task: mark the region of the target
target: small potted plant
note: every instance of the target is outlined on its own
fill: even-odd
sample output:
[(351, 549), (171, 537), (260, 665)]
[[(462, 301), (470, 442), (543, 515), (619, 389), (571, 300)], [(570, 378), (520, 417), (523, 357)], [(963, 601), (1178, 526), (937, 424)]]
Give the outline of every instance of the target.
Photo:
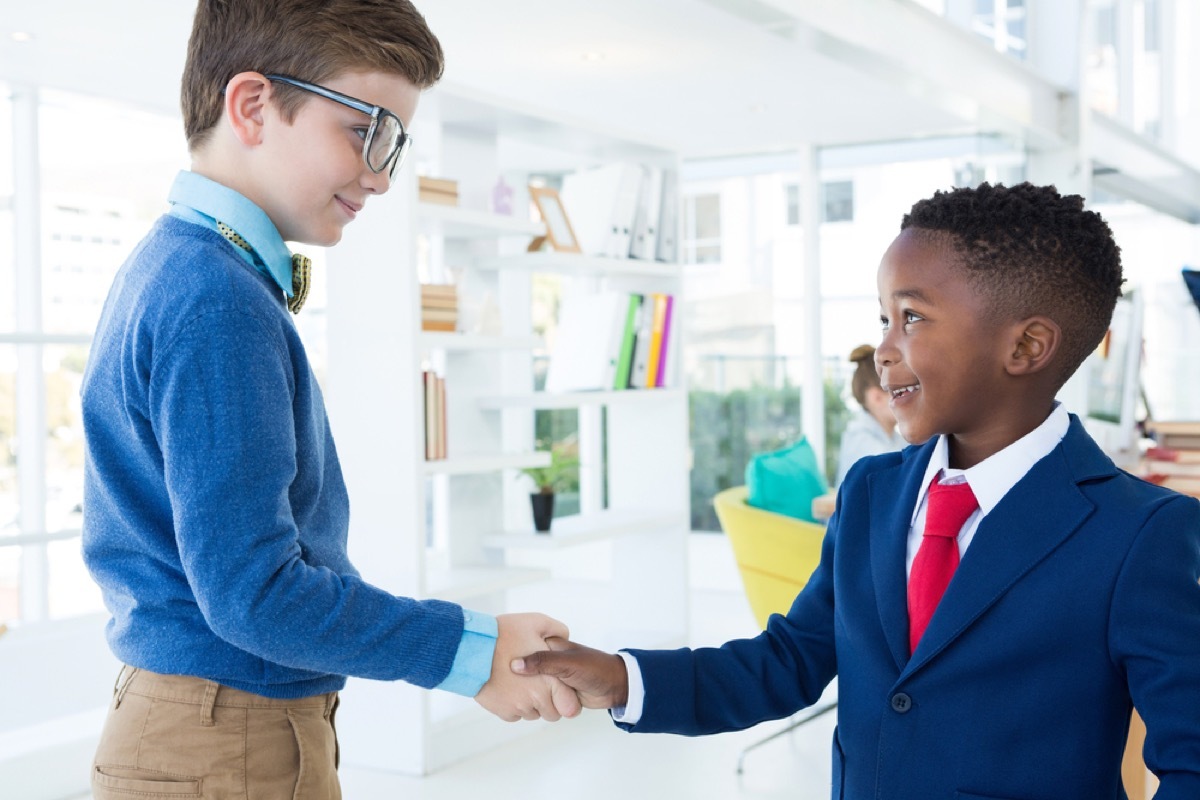
[(555, 493), (569, 488), (576, 481), (579, 460), (571, 448), (565, 442), (554, 443), (549, 449), (550, 462), (546, 467), (522, 468), (521, 472), (531, 478), (537, 491), (531, 493), (531, 501), (535, 530), (546, 533), (550, 530)]

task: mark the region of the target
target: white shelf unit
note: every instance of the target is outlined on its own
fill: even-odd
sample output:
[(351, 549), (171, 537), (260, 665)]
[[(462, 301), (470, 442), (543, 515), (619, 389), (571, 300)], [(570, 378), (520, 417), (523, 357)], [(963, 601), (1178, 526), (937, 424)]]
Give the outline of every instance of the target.
[[(681, 273), (677, 265), (546, 252), (527, 253), (526, 245), (545, 228), (523, 214), (501, 215), (484, 210), (500, 179), (514, 190), (513, 209), (528, 207), (527, 180), (621, 159), (678, 167), (670, 152), (472, 99), (443, 86), (426, 95), (413, 126), (418, 148), (389, 193), (377, 199), (330, 254), (328, 403), (352, 507), (351, 556), (369, 581), (398, 595), (453, 601), (486, 614), (538, 610), (567, 622), (578, 641), (603, 647), (680, 645), (687, 631), (686, 551), (688, 488), (687, 394), (676, 379), (672, 388), (555, 394), (534, 391), (533, 356), (546, 345), (531, 328), (534, 275), (552, 274), (599, 289), (681, 293)], [(345, 763), (421, 775), (543, 727), (500, 723), (468, 699), (409, 686), (351, 679), (338, 719)], [(546, 465), (549, 456), (533, 450), (535, 412), (547, 409), (578, 409), (581, 464), (581, 514), (556, 520), (549, 534), (534, 534), (523, 468)], [(448, 459), (424, 461), (421, 369), (430, 365), (446, 378)], [(419, 281), (455, 282), (459, 288), (460, 332), (419, 331)], [(417, 202), (416, 168), (459, 181), (460, 207)], [(676, 326), (670, 350), (676, 362), (681, 348)]]

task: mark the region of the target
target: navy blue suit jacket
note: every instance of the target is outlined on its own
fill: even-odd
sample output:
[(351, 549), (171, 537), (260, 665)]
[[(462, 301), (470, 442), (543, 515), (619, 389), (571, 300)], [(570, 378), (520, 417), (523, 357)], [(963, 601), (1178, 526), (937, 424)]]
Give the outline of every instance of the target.
[(1073, 417), (1067, 436), (985, 516), (915, 654), (908, 654), (905, 559), (910, 518), (934, 443), (860, 461), (839, 492), (838, 509), (829, 524), (820, 565), (786, 616), (773, 615), (764, 634), (715, 648), (634, 652), (643, 673), (646, 691), (643, 715), (632, 731), (698, 735), (738, 729), (790, 714), (814, 702), (834, 676), (838, 675), (838, 724), (833, 743), (833, 798), (854, 799), (1106, 800), (1122, 797), (1120, 763), (1133, 705), (1147, 722), (1146, 763), (1161, 778), (1158, 800), (1197, 800), (1200, 790), (1200, 502), (1144, 482), (1117, 469)]

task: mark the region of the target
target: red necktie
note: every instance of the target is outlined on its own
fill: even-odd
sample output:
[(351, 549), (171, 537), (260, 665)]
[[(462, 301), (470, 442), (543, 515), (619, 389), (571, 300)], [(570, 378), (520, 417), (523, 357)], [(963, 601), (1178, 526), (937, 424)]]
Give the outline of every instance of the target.
[(909, 576), (908, 597), (910, 653), (914, 651), (947, 587), (959, 562), (957, 536), (963, 525), (979, 505), (968, 483), (942, 484), (935, 479), (929, 489), (923, 540), (914, 559)]

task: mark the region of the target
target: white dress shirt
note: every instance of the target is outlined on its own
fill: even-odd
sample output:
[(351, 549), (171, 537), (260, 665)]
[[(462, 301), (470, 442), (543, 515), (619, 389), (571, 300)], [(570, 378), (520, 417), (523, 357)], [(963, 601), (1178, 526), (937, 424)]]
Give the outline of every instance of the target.
[[(968, 482), (980, 506), (964, 524), (957, 537), (960, 558), (965, 554), (981, 521), (1035, 464), (1054, 450), (1066, 434), (1069, 426), (1069, 417), (1062, 404), (1057, 403), (1044, 422), (1025, 436), (967, 470), (951, 469), (948, 465), (948, 438), (944, 435), (939, 436), (925, 473), (912, 515), (908, 537), (906, 572), (910, 569), (923, 536), (928, 489), (935, 476), (941, 475), (942, 483)], [(612, 718), (620, 723), (634, 724), (640, 719), (644, 705), (645, 689), (640, 669), (635, 658), (627, 652), (620, 651), (628, 672), (628, 697), (626, 707), (611, 709)]]

